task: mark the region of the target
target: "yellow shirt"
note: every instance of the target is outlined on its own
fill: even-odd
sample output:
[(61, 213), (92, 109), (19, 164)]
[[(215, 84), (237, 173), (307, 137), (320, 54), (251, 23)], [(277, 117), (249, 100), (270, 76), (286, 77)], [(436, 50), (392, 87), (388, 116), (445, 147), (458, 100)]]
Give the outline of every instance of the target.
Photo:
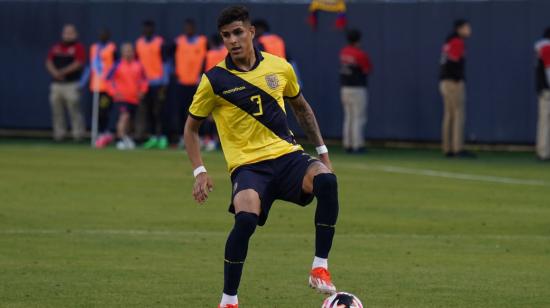
[(293, 98), (300, 95), (300, 89), (295, 72), (290, 64), (285, 60), (273, 55), (255, 50), (256, 56), (256, 63), (250, 71), (239, 70), (232, 61), (230, 56), (203, 75), (189, 110), (190, 115), (197, 119), (203, 119), (212, 114), (215, 121), (227, 164), (230, 172), (243, 165), (276, 158), (295, 151), (303, 150), (301, 146), (296, 143), (293, 135), (288, 126), (284, 102), (284, 97)]

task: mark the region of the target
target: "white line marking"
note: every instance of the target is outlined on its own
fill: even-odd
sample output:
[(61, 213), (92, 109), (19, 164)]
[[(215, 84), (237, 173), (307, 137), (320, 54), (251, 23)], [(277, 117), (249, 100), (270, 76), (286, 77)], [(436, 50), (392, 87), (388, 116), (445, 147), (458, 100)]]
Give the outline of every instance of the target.
[[(6, 229), (0, 231), (0, 235), (89, 235), (108, 236), (112, 235), (131, 236), (153, 236), (176, 237), (187, 237), (191, 235), (198, 236), (224, 236), (228, 233), (225, 231), (196, 231), (174, 230), (156, 230), (122, 229), (118, 230), (106, 229), (70, 230), (48, 229)], [(412, 233), (408, 234), (400, 233), (401, 234), (385, 233), (356, 233), (352, 234), (337, 234), (338, 237), (355, 238), (367, 238), (422, 239), (477, 239), (500, 240), (550, 240), (550, 235), (530, 234), (504, 234), (500, 235), (496, 234), (416, 234)], [(313, 238), (313, 234), (303, 233), (298, 234), (278, 233), (274, 233), (268, 234), (261, 232), (254, 236), (267, 237), (278, 237)]]
[(352, 164), (344, 166), (356, 169), (373, 170), (391, 173), (419, 175), (464, 180), (508, 184), (536, 186), (550, 186), (550, 183), (542, 180), (527, 179), (523, 179), (485, 175), (480, 175), (460, 173), (427, 169), (419, 169), (386, 165), (378, 166), (371, 166), (359, 164)]

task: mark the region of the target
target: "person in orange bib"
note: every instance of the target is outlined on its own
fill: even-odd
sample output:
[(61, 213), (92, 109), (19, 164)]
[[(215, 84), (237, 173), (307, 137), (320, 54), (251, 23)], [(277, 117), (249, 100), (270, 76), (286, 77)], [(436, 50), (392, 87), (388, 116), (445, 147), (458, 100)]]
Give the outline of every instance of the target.
[[(205, 68), (205, 72), (209, 71), (212, 68), (224, 60), (228, 54), (228, 52), (224, 45), (221, 37), (219, 33), (215, 33), (210, 36), (209, 41), (209, 48), (206, 54)], [(203, 142), (205, 151), (212, 151), (218, 148), (219, 143), (219, 139), (217, 133), (215, 124), (213, 119), (210, 115), (205, 121), (202, 127), (201, 125)]]
[(270, 32), (270, 28), (268, 23), (264, 19), (259, 19), (252, 22), (256, 30), (256, 39), (255, 39), (257, 47), (262, 51), (264, 51), (282, 58), (287, 60), (286, 48), (284, 40), (278, 35)]
[(108, 132), (100, 137), (96, 143), (96, 148), (105, 148), (114, 138), (113, 134), (116, 130), (116, 136), (118, 140), (116, 147), (121, 150), (134, 149), (135, 145), (129, 134), (131, 121), (135, 114), (138, 104), (148, 89), (148, 82), (143, 67), (135, 57), (135, 53), (131, 43), (126, 43), (121, 46), (122, 54), (122, 59), (115, 64), (107, 76), (108, 83), (107, 84), (113, 96), (114, 105), (111, 112)]
[(136, 42), (136, 54), (143, 68), (148, 81), (148, 90), (139, 106), (137, 113), (136, 130), (137, 139), (143, 139), (147, 126), (149, 129), (149, 138), (144, 144), (144, 148), (150, 149), (153, 148), (165, 149), (168, 145), (168, 141), (165, 132), (167, 127), (162, 120), (162, 112), (166, 96), (166, 89), (169, 82), (169, 76), (170, 70), (168, 62), (168, 49), (167, 45), (162, 37), (155, 34), (155, 22), (148, 20), (143, 23), (143, 35)]
[(187, 111), (195, 93), (200, 80), (201, 76), (204, 71), (204, 66), (208, 42), (206, 36), (202, 35), (196, 33), (196, 22), (190, 18), (184, 21), (183, 33), (175, 39), (175, 72), (178, 82), (178, 108), (176, 124), (177, 132), (180, 136), (183, 134), (184, 123), (187, 115)]
[(218, 33), (215, 33), (210, 36), (209, 44), (209, 48), (206, 54), (205, 68), (205, 72), (209, 71), (212, 68), (225, 59), (228, 53), (227, 49), (226, 49), (220, 36)]
[(108, 74), (118, 57), (116, 44), (110, 40), (111, 36), (109, 29), (102, 29), (99, 34), (99, 40), (90, 46), (89, 60), (89, 88), (91, 92), (99, 92), (99, 98), (98, 129), (100, 133), (107, 129), (109, 115), (112, 102), (111, 94), (109, 93), (106, 78)]

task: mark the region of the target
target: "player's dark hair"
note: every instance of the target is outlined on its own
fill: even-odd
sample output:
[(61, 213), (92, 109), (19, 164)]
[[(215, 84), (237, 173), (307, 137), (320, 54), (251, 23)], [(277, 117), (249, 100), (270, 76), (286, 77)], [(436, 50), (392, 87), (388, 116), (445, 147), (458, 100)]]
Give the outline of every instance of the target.
[(235, 21), (250, 22), (249, 11), (245, 6), (232, 6), (224, 9), (220, 14), (218, 18), (217, 24), (219, 29), (224, 26), (230, 24)]
[(351, 29), (346, 32), (346, 36), (348, 43), (352, 44), (355, 43), (359, 42), (361, 38), (361, 33), (359, 30), (355, 29)]
[(464, 19), (458, 19), (453, 22), (453, 28), (455, 32), (457, 31), (463, 26), (469, 23), (468, 20)]
[(268, 22), (262, 19), (256, 19), (258, 20), (254, 20), (252, 24), (253, 24), (253, 26), (257, 28), (261, 28), (265, 30), (266, 32), (270, 32), (270, 28)]
[(544, 38), (550, 39), (550, 27), (548, 27), (544, 30), (543, 37)]

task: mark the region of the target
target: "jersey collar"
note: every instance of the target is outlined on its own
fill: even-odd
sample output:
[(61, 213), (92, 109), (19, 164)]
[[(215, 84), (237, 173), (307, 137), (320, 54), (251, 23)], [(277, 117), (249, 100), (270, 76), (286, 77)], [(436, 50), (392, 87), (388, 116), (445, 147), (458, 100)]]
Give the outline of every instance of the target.
[[(242, 72), (248, 72), (246, 71), (241, 69), (236, 66), (233, 61), (230, 55), (231, 54), (228, 54), (225, 59), (226, 67), (231, 70), (234, 70)], [(256, 61), (252, 67), (249, 71), (251, 71), (255, 69), (260, 63), (263, 59), (264, 59), (260, 51), (256, 48), (254, 48), (255, 55), (256, 59)]]

